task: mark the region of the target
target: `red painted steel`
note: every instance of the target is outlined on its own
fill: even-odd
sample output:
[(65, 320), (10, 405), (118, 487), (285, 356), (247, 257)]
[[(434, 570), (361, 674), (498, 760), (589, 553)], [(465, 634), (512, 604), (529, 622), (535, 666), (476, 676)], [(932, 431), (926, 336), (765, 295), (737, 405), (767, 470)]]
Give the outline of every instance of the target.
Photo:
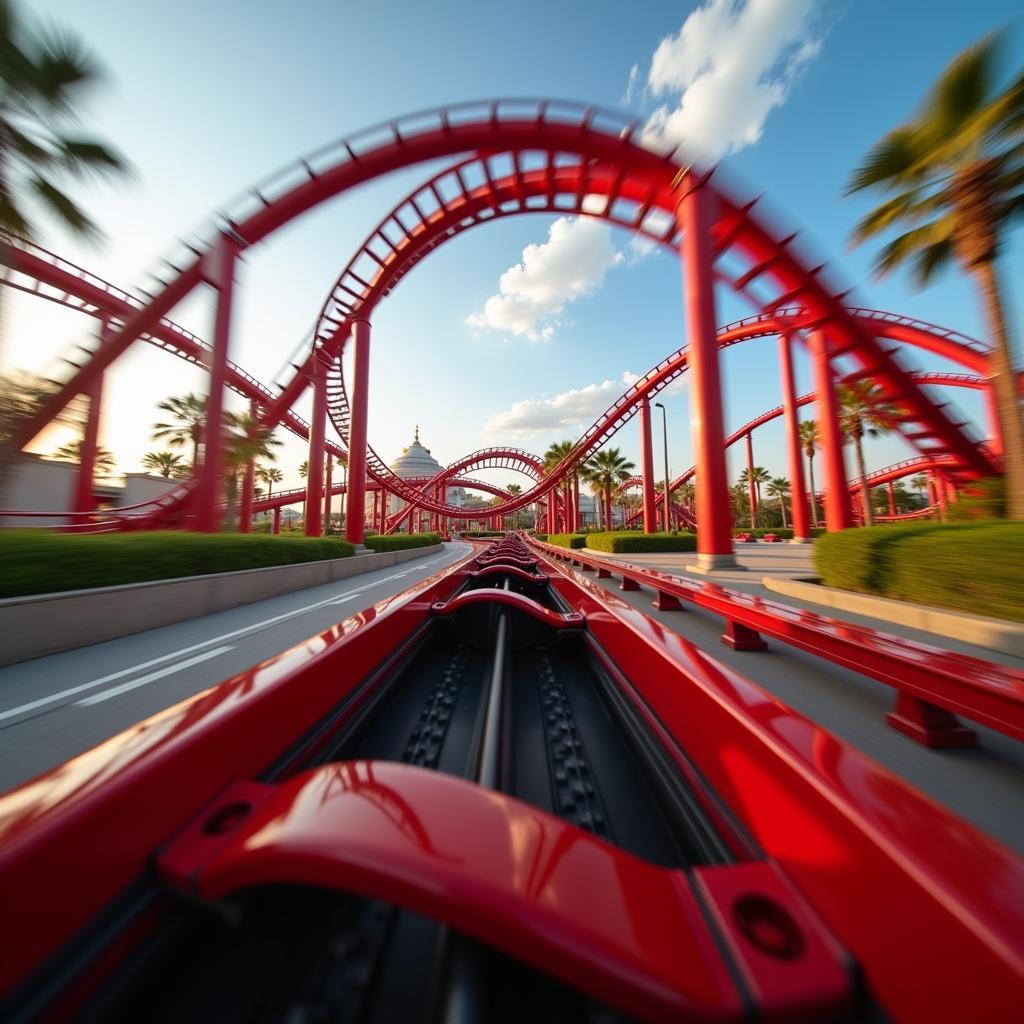
[(205, 411), (206, 417), (203, 451), (195, 495), (196, 511), (194, 525), (198, 531), (215, 532), (220, 529), (222, 521), (221, 491), (224, 465), (224, 392), (226, 384), (236, 266), (240, 248), (235, 240), (222, 233), (217, 243), (203, 259), (202, 275), (217, 291), (216, 307), (211, 355), (209, 389)]
[(326, 367), (322, 361), (314, 359), (312, 368), (313, 378), (313, 404), (311, 416), (307, 460), (306, 494), (304, 516), (304, 532), (307, 537), (318, 537), (322, 531), (321, 515), (324, 483), (323, 476), (327, 411)]
[(552, 611), (525, 595), (514, 592), (495, 588), (465, 591), (445, 602), (437, 602), (430, 607), (433, 613), (441, 615), (453, 614), (466, 607), (482, 604), (491, 605), (502, 605), (513, 608), (544, 624), (557, 629), (580, 628), (583, 624), (583, 617), (576, 613), (560, 613)]
[[(630, 584), (625, 590), (643, 586), (714, 613), (727, 621), (727, 631), (722, 642), (743, 649), (764, 649), (759, 633), (806, 651), (832, 663), (882, 682), (916, 699), (964, 717), (1016, 739), (1024, 740), (1024, 671), (997, 664), (772, 601), (707, 582), (695, 581), (530, 540), (531, 546), (550, 557), (602, 569)], [(930, 745), (939, 746), (941, 738), (937, 734)]]
[(810, 526), (803, 463), (803, 452), (799, 429), (799, 421), (792, 355), (791, 339), (783, 333), (778, 340), (781, 386), (785, 416), (785, 430), (788, 476), (791, 487), (791, 512), (794, 541), (810, 539)]
[(366, 439), (369, 395), (370, 324), (367, 320), (357, 320), (353, 327), (353, 336), (355, 352), (354, 365), (355, 386), (349, 442), (349, 488), (346, 505), (346, 537), (352, 544), (361, 545), (365, 538)]
[[(242, 889), (268, 884), (297, 884), (352, 891), (407, 908), (440, 921), (628, 1013), (653, 1021), (742, 1021), (749, 1010), (733, 982), (734, 971), (743, 975), (760, 1019), (839, 1016), (852, 1004), (851, 982), (842, 964), (842, 953), (779, 873), (766, 864), (697, 869), (692, 875), (652, 865), (528, 804), (445, 774), (393, 763), (355, 760), (297, 775), (281, 786), (232, 789), (171, 844), (160, 860), (159, 871), (174, 885), (200, 899), (216, 901)], [(798, 950), (772, 956), (743, 925), (744, 910), (755, 905), (769, 907), (794, 929)], [(218, 809), (241, 801), (253, 807), (243, 822), (226, 836), (209, 833)]]
[[(651, 424), (651, 417), (649, 400), (645, 398), (640, 403), (641, 468), (642, 504), (643, 524), (644, 532), (649, 534), (657, 532), (657, 523), (654, 466)], [(572, 524), (573, 530), (576, 524)]]
[[(1024, 903), (1010, 895), (1024, 891), (1023, 860), (916, 792), (913, 788), (597, 584), (562, 571), (545, 555), (560, 600), (587, 618), (583, 639), (611, 673), (628, 673), (619, 685), (686, 777), (695, 772), (730, 809), (730, 821), (785, 874), (855, 959), (869, 992), (891, 1019), (1012, 1020), (1024, 994)], [(474, 562), (473, 558), (165, 712), (0, 799), (0, 864), (6, 925), (19, 937), (0, 960), (0, 992), (38, 965), (145, 871), (154, 852), (237, 779), (253, 778), (348, 695), (344, 722), (362, 706), (358, 682), (380, 667), (380, 651), (392, 652), (390, 664), (400, 663), (408, 639), (418, 633), (431, 604), (455, 594)], [(714, 915), (728, 906), (736, 871), (713, 878), (699, 873)], [(651, 949), (654, 957), (677, 945), (676, 937)], [(771, 998), (770, 977), (751, 986)], [(40, 892), (47, 895), (48, 914), (38, 913)]]
[(811, 333), (811, 349), (812, 367), (818, 404), (818, 422), (825, 477), (825, 514), (827, 529), (832, 531), (845, 529), (853, 525), (852, 510), (850, 504), (843, 450), (844, 440), (839, 421), (839, 411), (834, 379), (829, 361), (829, 344), (824, 331), (817, 330)]
[(725, 460), (722, 400), (716, 332), (714, 281), (712, 270), (711, 230), (716, 218), (715, 195), (691, 171), (683, 180), (684, 193), (678, 207), (684, 226), (682, 243), (687, 332), (693, 378), (690, 395), (694, 450), (699, 486), (697, 491), (698, 555), (709, 566), (732, 561), (731, 522), (727, 472)]
[(95, 507), (94, 484), (96, 455), (98, 447), (99, 429), (102, 406), (104, 375), (97, 376), (88, 392), (88, 411), (81, 444), (79, 463), (76, 478), (73, 511), (77, 513), (90, 513)]

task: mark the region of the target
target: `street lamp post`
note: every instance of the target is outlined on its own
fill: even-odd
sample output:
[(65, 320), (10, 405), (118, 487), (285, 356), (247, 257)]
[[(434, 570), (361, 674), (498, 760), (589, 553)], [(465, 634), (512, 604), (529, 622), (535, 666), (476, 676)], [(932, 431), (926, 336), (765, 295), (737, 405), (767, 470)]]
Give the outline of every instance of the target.
[(665, 406), (660, 401), (653, 404), (662, 411), (663, 425), (664, 474), (664, 492), (663, 496), (664, 528), (666, 533), (670, 533), (669, 481), (669, 462), (667, 444), (667, 415)]

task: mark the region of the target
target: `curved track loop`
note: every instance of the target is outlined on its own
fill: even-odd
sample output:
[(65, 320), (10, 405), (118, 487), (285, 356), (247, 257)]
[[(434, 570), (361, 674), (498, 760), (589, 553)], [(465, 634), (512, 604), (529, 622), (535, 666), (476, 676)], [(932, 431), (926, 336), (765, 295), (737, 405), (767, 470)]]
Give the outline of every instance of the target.
[[(344, 140), (295, 164), (247, 194), (245, 207), (232, 208), (213, 243), (191, 250), (193, 257), (183, 270), (172, 264), (173, 276), (150, 302), (109, 334), (87, 364), (47, 402), (19, 439), (24, 443), (37, 433), (103, 370), (211, 274), (225, 253), (239, 254), (324, 201), (398, 169), (467, 152), (491, 153), (484, 165), (489, 179), (478, 190), (490, 205), (497, 205), (490, 164), (504, 153), (511, 165), (509, 201), (528, 209), (527, 178), (539, 192), (572, 196), (565, 210), (612, 218), (617, 208), (632, 206), (629, 220), (673, 245), (680, 231), (674, 214), (684, 188), (705, 187), (714, 193), (717, 218), (713, 230), (720, 273), (722, 256), (747, 268), (728, 279), (733, 288), (747, 295), (754, 282), (765, 295), (760, 309), (770, 314), (799, 302), (805, 313), (791, 326), (794, 331), (822, 328), (828, 336), (831, 358), (848, 355), (863, 373), (878, 383), (885, 400), (898, 406), (905, 437), (921, 450), (948, 453), (953, 460), (952, 475), (967, 479), (994, 471), (992, 460), (915, 385), (885, 347), (851, 314), (821, 278), (822, 267), (806, 267), (792, 249), (793, 236), (779, 238), (753, 215), (756, 203), (733, 200), (719, 183), (697, 178), (691, 164), (674, 149), (657, 151), (638, 123), (593, 108), (542, 100), (518, 100), (464, 105), (417, 114)], [(526, 506), (563, 478), (583, 455), (602, 444), (600, 426), (542, 484), (499, 509), (503, 512)], [(340, 331), (315, 344), (303, 369), (308, 372), (319, 361), (333, 360), (340, 352), (348, 332)], [(302, 370), (272, 405), (265, 420), (275, 424), (309, 383)], [(370, 475), (404, 497), (405, 485), (371, 460)], [(457, 195), (438, 198), (445, 217), (469, 198), (464, 184)], [(409, 492), (408, 497), (432, 511), (458, 515), (460, 511)], [(397, 243), (384, 233), (379, 243), (399, 262)], [(419, 221), (438, 240), (437, 222), (417, 214)], [(580, 161), (569, 167), (559, 166), (567, 153)], [(592, 197), (604, 197), (604, 211), (595, 209)], [(389, 257), (376, 258), (382, 270)], [(216, 264), (206, 263), (214, 251)]]
[[(467, 160), (441, 172), (397, 205), (370, 235), (342, 273), (322, 309), (314, 343), (328, 355), (343, 344), (355, 320), (368, 318), (378, 302), (427, 254), (464, 230), (500, 217), (533, 212), (584, 212), (633, 230), (669, 247), (676, 247), (675, 221), (664, 208), (654, 231), (650, 215), (658, 213), (655, 202), (634, 200), (631, 218), (622, 214), (623, 200), (634, 199), (620, 173), (607, 197), (600, 191), (601, 180), (615, 177), (614, 169), (577, 164), (552, 168), (550, 161), (543, 171), (523, 171), (517, 161), (515, 174), (496, 181), (492, 156)], [(911, 343), (978, 371), (986, 372), (989, 349), (977, 340), (924, 322), (876, 310), (850, 308), (845, 311), (855, 325), (869, 327), (873, 336)], [(773, 334), (799, 332), (802, 328), (816, 325), (813, 310), (806, 307), (779, 307), (768, 304), (768, 311), (730, 325), (720, 332), (721, 346)], [(585, 434), (572, 456), (552, 472), (552, 484), (598, 446), (634, 412), (636, 403), (666, 385), (667, 379), (644, 387), (664, 366), (656, 367), (604, 415), (599, 434)], [(349, 409), (340, 359), (333, 360), (329, 373), (329, 412), (341, 437), (348, 437)], [(367, 456), (371, 477), (391, 483), (384, 461), (370, 448)], [(751, 270), (734, 280), (719, 270), (719, 277), (750, 299)], [(536, 500), (548, 487), (532, 491), (529, 500)], [(893, 351), (886, 349), (886, 355), (897, 365)]]

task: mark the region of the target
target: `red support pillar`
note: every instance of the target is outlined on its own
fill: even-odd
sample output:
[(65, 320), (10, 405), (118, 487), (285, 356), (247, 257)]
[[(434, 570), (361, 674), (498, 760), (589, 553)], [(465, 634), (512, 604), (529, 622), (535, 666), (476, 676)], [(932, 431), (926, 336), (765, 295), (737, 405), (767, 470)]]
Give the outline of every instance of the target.
[(748, 488), (748, 501), (750, 516), (750, 528), (756, 528), (756, 517), (758, 509), (756, 489), (754, 479), (754, 462), (751, 430), (745, 435), (747, 462)]
[[(251, 532), (252, 522), (252, 508), (255, 495), (255, 461), (251, 459), (247, 462), (243, 480), (239, 516), (239, 530), (242, 534)], [(255, 402), (250, 402), (250, 435), (254, 432), (259, 411)]]
[(278, 506), (273, 509), (273, 518), (272, 533), (276, 535), (280, 534), (281, 518), (282, 511), (280, 506)]
[(897, 514), (895, 495), (894, 482), (890, 480), (887, 484), (887, 488), (889, 511), (889, 516), (896, 516)]
[(683, 228), (682, 248), (692, 404), (693, 447), (700, 486), (697, 497), (698, 549), (696, 570), (705, 572), (721, 568), (737, 568), (732, 545), (730, 506), (724, 444), (724, 435), (711, 236), (714, 212), (711, 208), (712, 196), (708, 190), (695, 184), (694, 175), (687, 174), (683, 183), (685, 193), (679, 205), (677, 216)]
[(810, 528), (807, 498), (803, 467), (803, 455), (800, 437), (796, 390), (792, 359), (792, 341), (787, 335), (779, 335), (779, 349), (789, 474), (790, 475), (792, 524), (794, 533), (793, 543), (802, 543), (810, 540)]
[(223, 425), (224, 397), (230, 338), (232, 307), (238, 246), (229, 236), (222, 234), (214, 247), (204, 258), (203, 277), (218, 290), (211, 355), (209, 394), (207, 401), (203, 459), (199, 474), (196, 495), (194, 528), (201, 532), (218, 532), (222, 524), (221, 494), (225, 439)]
[(547, 500), (547, 531), (550, 533), (557, 533), (557, 526), (555, 514), (555, 499), (554, 488), (548, 491)]
[(101, 410), (104, 374), (100, 373), (86, 390), (89, 402), (88, 412), (81, 447), (73, 510), (77, 512), (89, 512), (95, 509), (94, 485), (96, 456), (98, 448), (99, 425)]
[(651, 429), (651, 416), (649, 400), (645, 397), (641, 402), (639, 416), (640, 425), (643, 515), (644, 532), (648, 534), (658, 532), (657, 518), (653, 451)]
[(847, 486), (843, 447), (843, 437), (839, 422), (838, 403), (832, 371), (828, 359), (828, 344), (823, 331), (815, 330), (810, 337), (814, 384), (817, 400), (818, 420), (825, 475), (824, 496), (826, 527), (830, 532), (849, 528), (854, 524), (849, 491)]
[(573, 522), (572, 527), (574, 532), (579, 532), (580, 526), (579, 479), (578, 473), (574, 472), (572, 478)]
[(312, 362), (313, 407), (310, 421), (304, 525), (306, 537), (319, 537), (322, 530), (322, 509), (326, 422), (327, 414), (327, 366), (318, 358)]
[(369, 392), (370, 322), (363, 320), (356, 320), (353, 325), (354, 359), (349, 441), (349, 488), (347, 497), (346, 536), (351, 543), (362, 546), (365, 537), (365, 498), (366, 476), (367, 423)]
[(329, 535), (331, 526), (331, 518), (333, 475), (333, 457), (328, 453), (326, 457), (326, 462), (324, 496), (324, 504), (323, 531), (325, 536)]

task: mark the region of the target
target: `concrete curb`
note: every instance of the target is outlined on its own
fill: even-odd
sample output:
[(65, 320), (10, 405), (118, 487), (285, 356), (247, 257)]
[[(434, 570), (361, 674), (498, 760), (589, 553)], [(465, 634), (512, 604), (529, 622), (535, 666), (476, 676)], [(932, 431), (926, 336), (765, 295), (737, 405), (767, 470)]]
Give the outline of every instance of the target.
[(762, 583), (767, 589), (785, 595), (832, 608), (864, 615), (964, 642), (1012, 656), (1024, 658), (1024, 626), (1009, 621), (928, 606), (823, 586), (806, 580), (788, 580), (764, 576)]
[(0, 666), (128, 635), (403, 563), (443, 551), (443, 544), (405, 550), (158, 581), (13, 598), (0, 599)]

